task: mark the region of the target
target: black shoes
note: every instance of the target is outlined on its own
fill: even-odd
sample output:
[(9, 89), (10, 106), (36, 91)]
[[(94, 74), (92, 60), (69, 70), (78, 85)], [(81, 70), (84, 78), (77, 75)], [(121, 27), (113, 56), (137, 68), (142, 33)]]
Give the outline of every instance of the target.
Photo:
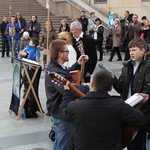
[[(5, 55), (0, 56), (3, 57), (5, 57)], [(10, 57), (10, 55), (7, 55), (7, 57)]]
[(122, 59), (118, 59), (115, 61), (122, 61)]
[(112, 60), (110, 59), (107, 61), (112, 62)]
[(99, 57), (98, 61), (102, 61), (104, 59), (100, 58)]

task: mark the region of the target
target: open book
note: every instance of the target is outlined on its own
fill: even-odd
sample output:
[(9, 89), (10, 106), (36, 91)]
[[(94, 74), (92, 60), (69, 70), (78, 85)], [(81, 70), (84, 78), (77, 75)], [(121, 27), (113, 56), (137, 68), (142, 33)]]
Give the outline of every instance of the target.
[(25, 59), (27, 58), (22, 58), (22, 61), (27, 62), (31, 64), (40, 65), (39, 63), (33, 60)]
[(140, 102), (141, 100), (142, 102), (143, 97), (137, 93), (135, 93), (135, 94), (128, 98), (125, 102), (126, 103), (133, 107), (134, 106)]

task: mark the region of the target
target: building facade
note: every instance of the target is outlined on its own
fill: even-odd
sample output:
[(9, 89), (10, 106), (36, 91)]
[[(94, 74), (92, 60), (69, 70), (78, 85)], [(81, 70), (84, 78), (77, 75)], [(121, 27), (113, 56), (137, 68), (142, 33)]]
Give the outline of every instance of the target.
[(118, 14), (120, 18), (121, 17), (124, 17), (124, 11), (128, 10), (130, 13), (134, 13), (138, 15), (139, 16), (139, 20), (140, 20), (142, 16), (147, 16), (148, 19), (150, 19), (150, 12), (149, 14), (150, 6), (150, 0), (81, 0), (85, 2), (94, 8), (102, 13), (107, 16), (109, 12), (113, 12)]

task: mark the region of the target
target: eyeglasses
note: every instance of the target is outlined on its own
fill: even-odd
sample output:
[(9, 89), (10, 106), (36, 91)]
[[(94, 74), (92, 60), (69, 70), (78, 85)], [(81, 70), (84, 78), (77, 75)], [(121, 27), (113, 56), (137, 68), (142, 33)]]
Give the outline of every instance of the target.
[(64, 51), (60, 51), (63, 52), (69, 52), (69, 50), (62, 50)]

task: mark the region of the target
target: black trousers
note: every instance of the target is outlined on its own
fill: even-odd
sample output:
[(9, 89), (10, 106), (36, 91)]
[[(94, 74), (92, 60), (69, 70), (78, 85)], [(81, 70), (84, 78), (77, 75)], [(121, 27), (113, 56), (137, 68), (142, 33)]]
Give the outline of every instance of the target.
[(129, 50), (128, 45), (130, 41), (128, 40), (126, 41), (125, 50), (125, 54), (124, 61), (126, 61), (130, 59), (130, 54)]
[(100, 54), (99, 55), (99, 59), (103, 59), (103, 52), (102, 45), (103, 41), (99, 41), (95, 40), (95, 44), (97, 48), (97, 52), (98, 50)]
[(120, 52), (119, 47), (113, 47), (112, 52), (111, 50), (111, 54), (109, 60), (113, 61), (112, 60), (114, 56), (116, 51), (119, 61), (120, 60), (122, 60), (122, 58)]
[(6, 53), (6, 55), (9, 56), (9, 44), (7, 38), (8, 37), (2, 37), (2, 56), (5, 56), (5, 51)]

